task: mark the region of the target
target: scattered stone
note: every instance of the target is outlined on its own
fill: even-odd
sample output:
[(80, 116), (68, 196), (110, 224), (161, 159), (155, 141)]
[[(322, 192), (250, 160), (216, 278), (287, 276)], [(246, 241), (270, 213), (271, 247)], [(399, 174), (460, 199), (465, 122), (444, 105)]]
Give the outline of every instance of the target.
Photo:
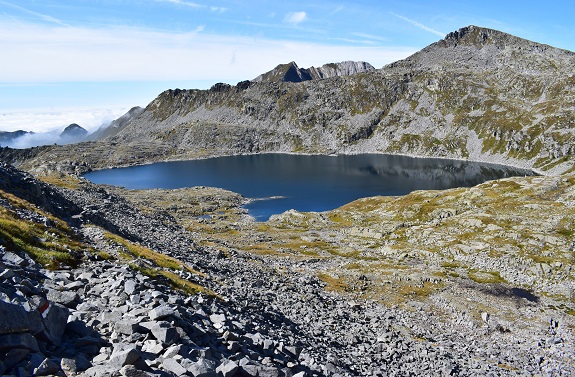
[(177, 330), (177, 329), (172, 326), (169, 322), (164, 321), (160, 321), (154, 325), (151, 329), (152, 333), (156, 339), (165, 344), (170, 345), (177, 341), (180, 337), (180, 335)]
[(4, 252), (2, 259), (6, 264), (14, 266), (23, 267), (27, 265), (27, 263), (25, 259), (14, 253), (10, 252)]
[(115, 351), (112, 354), (110, 358), (109, 365), (116, 367), (119, 369), (125, 365), (133, 365), (140, 357), (140, 353), (134, 346), (129, 346), (127, 349)]
[(50, 289), (47, 294), (47, 299), (53, 302), (60, 304), (69, 308), (74, 308), (80, 300), (78, 293), (70, 291), (59, 291), (52, 289)]
[(68, 308), (56, 303), (50, 303), (48, 309), (42, 314), (43, 318), (44, 329), (44, 333), (48, 339), (56, 345), (60, 345), (61, 339), (63, 335), (67, 325), (67, 321), (69, 314)]
[(129, 279), (125, 281), (124, 286), (124, 292), (129, 295), (132, 295), (136, 290), (137, 285), (136, 281), (132, 279)]
[(154, 376), (154, 375), (142, 370), (137, 369), (135, 366), (131, 365), (125, 365), (125, 366), (121, 368), (120, 372), (122, 376), (129, 377), (150, 377)]
[(175, 314), (174, 309), (167, 305), (163, 305), (158, 307), (151, 310), (148, 314), (149, 318), (153, 321), (164, 319)]
[(56, 373), (60, 370), (60, 365), (54, 361), (47, 358), (42, 361), (42, 362), (38, 367), (34, 369), (34, 375), (37, 376), (43, 376), (52, 375)]
[(178, 376), (181, 376), (187, 373), (188, 370), (175, 360), (170, 358), (171, 359), (166, 359), (162, 361), (162, 367)]
[(26, 310), (22, 306), (5, 302), (0, 300), (0, 334), (6, 334), (26, 332), (30, 330), (32, 326), (31, 325)]
[(17, 349), (26, 349), (31, 351), (38, 352), (39, 350), (37, 341), (35, 337), (28, 333), (18, 333), (16, 334), (8, 334), (0, 335), (0, 351), (6, 350)]
[(216, 367), (216, 363), (214, 361), (204, 358), (200, 358), (198, 361), (190, 365), (187, 370), (195, 377), (217, 377)]
[(225, 360), (221, 365), (216, 368), (216, 372), (224, 377), (230, 377), (235, 375), (239, 369), (239, 365), (235, 361), (229, 360)]

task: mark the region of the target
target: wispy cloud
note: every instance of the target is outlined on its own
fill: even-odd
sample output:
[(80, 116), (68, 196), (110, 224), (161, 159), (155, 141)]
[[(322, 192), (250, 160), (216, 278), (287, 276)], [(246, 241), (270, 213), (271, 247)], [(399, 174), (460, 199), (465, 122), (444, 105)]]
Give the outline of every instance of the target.
[(61, 26), (69, 26), (64, 22), (54, 17), (30, 10), (28, 9), (12, 3), (0, 0), (0, 5), (3, 5), (12, 8), (29, 15), (34, 16), (34, 17), (44, 21), (60, 25)]
[(155, 0), (158, 2), (163, 2), (176, 4), (190, 7), (195, 8), (203, 8), (206, 6), (197, 3), (181, 0)]
[(158, 2), (170, 3), (189, 7), (199, 9), (208, 9), (213, 12), (217, 12), (222, 13), (228, 10), (224, 7), (213, 6), (209, 6), (189, 1), (183, 0), (155, 0)]
[(404, 16), (391, 12), (390, 13), (390, 14), (411, 24), (425, 31), (432, 33), (441, 37), (445, 37), (446, 33), (441, 32), (427, 26), (419, 22)]
[(340, 12), (346, 8), (342, 5), (339, 5), (339, 6), (332, 10), (329, 14), (331, 16), (332, 16)]
[(227, 11), (229, 9), (225, 7), (210, 6), (210, 10), (214, 12), (222, 13)]
[(285, 22), (296, 25), (306, 20), (307, 16), (307, 13), (303, 11), (298, 11), (300, 12), (291, 12), (286, 15), (284, 19)]
[(355, 32), (351, 35), (358, 37), (366, 39), (373, 41), (389, 41), (389, 39), (381, 36), (365, 33), (359, 32)]

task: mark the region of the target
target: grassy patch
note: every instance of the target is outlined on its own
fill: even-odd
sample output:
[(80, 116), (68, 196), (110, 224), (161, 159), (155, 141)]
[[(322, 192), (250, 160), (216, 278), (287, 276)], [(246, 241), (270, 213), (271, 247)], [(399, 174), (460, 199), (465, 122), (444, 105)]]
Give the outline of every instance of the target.
[(122, 254), (124, 258), (129, 259), (130, 256), (145, 259), (151, 261), (159, 267), (177, 270), (186, 270), (192, 273), (203, 276), (203, 274), (191, 268), (175, 258), (162, 254), (140, 245), (132, 243), (125, 239), (109, 232), (105, 232), (105, 237), (110, 240), (124, 247), (126, 251)]
[(137, 263), (128, 263), (131, 268), (138, 271), (147, 276), (157, 279), (165, 279), (173, 288), (178, 289), (188, 294), (193, 294), (204, 293), (214, 297), (218, 297), (216, 293), (195, 283), (189, 281), (179, 276), (174, 270), (179, 271), (184, 270), (200, 276), (205, 277), (203, 273), (196, 271), (175, 258), (159, 253), (140, 245), (135, 244), (119, 236), (105, 231), (105, 237), (109, 240), (123, 247), (124, 251), (119, 253), (125, 259), (141, 258), (153, 263), (153, 266), (143, 266)]
[(79, 178), (69, 175), (60, 174), (58, 175), (54, 174), (47, 176), (43, 176), (37, 177), (42, 181), (49, 184), (62, 188), (76, 190), (79, 188), (80, 182)]
[(29, 255), (38, 263), (49, 269), (57, 269), (63, 266), (74, 266), (79, 265), (83, 250), (90, 249), (81, 242), (65, 222), (41, 211), (30, 204), (10, 194), (0, 191), (0, 198), (6, 200), (13, 209), (27, 210), (47, 219), (45, 223), (35, 222), (21, 218), (17, 212), (8, 207), (0, 207), (0, 243), (8, 250), (20, 250), (25, 252)]
[(97, 255), (100, 259), (105, 260), (110, 260), (114, 258), (109, 253), (102, 251), (101, 251), (97, 253)]
[(487, 272), (471, 271), (467, 274), (469, 278), (477, 283), (484, 284), (505, 283), (506, 281), (501, 277), (499, 272), (492, 272), (494, 271)]
[(461, 265), (459, 262), (453, 261), (447, 261), (449, 262), (445, 262), (441, 263), (441, 267), (451, 269), (453, 269), (461, 267)]
[(504, 369), (510, 371), (517, 371), (518, 369), (507, 364), (501, 363), (497, 365), (499, 368)]
[(441, 288), (441, 284), (428, 282), (424, 282), (423, 284), (415, 286), (409, 285), (404, 285), (399, 287), (398, 293), (406, 298), (413, 299), (418, 299), (425, 298), (429, 296), (435, 292), (440, 288)]
[(326, 289), (330, 291), (341, 292), (346, 292), (349, 290), (347, 282), (345, 278), (337, 276), (337, 277), (332, 276), (326, 273), (319, 272), (317, 276), (322, 281), (326, 284)]
[(214, 292), (203, 287), (199, 285), (186, 280), (174, 273), (169, 271), (162, 270), (158, 272), (168, 279), (171, 283), (174, 288), (179, 289), (189, 294), (193, 294), (204, 293), (212, 296), (216, 296)]

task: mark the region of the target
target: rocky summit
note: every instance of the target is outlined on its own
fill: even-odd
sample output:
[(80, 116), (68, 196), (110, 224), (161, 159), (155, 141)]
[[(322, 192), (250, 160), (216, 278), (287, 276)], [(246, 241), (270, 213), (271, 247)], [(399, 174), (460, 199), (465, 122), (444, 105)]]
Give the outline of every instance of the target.
[[(485, 28), (471, 26), (459, 30), (406, 59), (375, 70), (356, 62), (303, 70), (294, 63), (278, 67), (257, 80), (215, 85), (209, 90), (167, 90), (144, 109), (136, 108), (94, 137), (98, 141), (18, 150), (2, 147), (0, 169), (0, 375), (29, 376), (568, 376), (575, 375), (575, 179), (573, 163), (574, 54)], [(542, 175), (500, 179), (471, 187), (437, 191), (416, 191), (404, 196), (363, 198), (328, 212), (301, 213), (291, 210), (258, 224), (241, 207), (249, 199), (219, 188), (195, 187), (172, 190), (133, 190), (93, 184), (80, 176), (88, 170), (165, 160), (260, 152), (323, 153), (381, 152), (490, 161), (537, 169)]]

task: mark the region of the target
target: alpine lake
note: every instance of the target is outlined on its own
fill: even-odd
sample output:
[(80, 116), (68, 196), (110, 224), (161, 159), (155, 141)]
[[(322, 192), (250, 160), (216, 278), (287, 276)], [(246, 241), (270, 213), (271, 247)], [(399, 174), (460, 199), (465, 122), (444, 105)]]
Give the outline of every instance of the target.
[(292, 209), (302, 212), (331, 210), (360, 198), (375, 196), (401, 196), (416, 190), (440, 190), (459, 187), (470, 187), (491, 180), (514, 176), (531, 176), (536, 174), (532, 171), (499, 165), (455, 160), (427, 158), (417, 158), (395, 155), (371, 154), (345, 155), (256, 154), (220, 157), (196, 160), (164, 162), (89, 172), (83, 176), (94, 183), (118, 186), (130, 189), (170, 189), (199, 186), (218, 187), (238, 193), (251, 200), (245, 207), (250, 215), (258, 221), (266, 221), (270, 216)]

